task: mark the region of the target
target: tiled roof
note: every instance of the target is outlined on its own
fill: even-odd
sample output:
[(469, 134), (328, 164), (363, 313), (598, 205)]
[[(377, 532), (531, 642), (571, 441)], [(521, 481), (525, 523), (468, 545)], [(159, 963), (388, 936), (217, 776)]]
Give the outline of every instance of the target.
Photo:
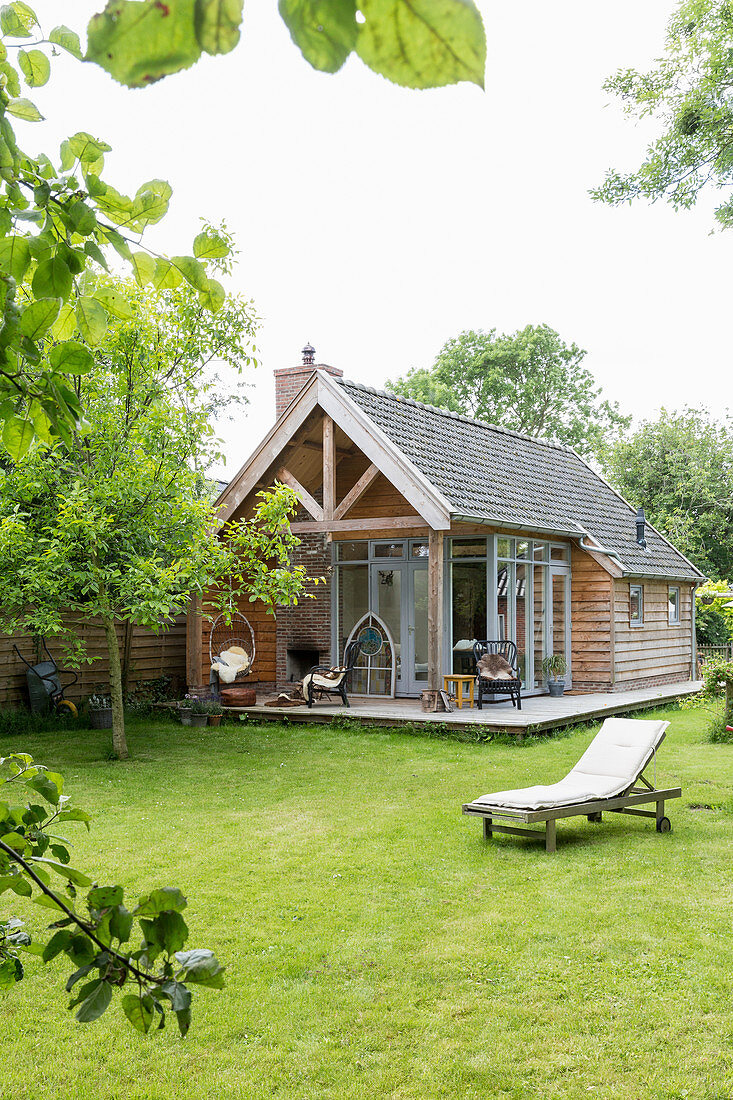
[(625, 501), (570, 448), (526, 436), (345, 380), (333, 379), (452, 505), (453, 514), (541, 531), (545, 530), (579, 537), (578, 526), (618, 556), (627, 574), (696, 580), (703, 576), (665, 539), (646, 523), (646, 551), (636, 543), (635, 510)]

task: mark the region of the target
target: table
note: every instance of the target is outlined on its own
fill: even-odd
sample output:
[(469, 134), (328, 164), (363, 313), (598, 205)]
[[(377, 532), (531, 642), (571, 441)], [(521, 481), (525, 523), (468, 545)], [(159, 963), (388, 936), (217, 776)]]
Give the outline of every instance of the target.
[(474, 703), (474, 697), (475, 677), (472, 675), (452, 674), (443, 676), (444, 684), (444, 689), (447, 693), (451, 691), (451, 683), (455, 688), (456, 705), (460, 709), (462, 709), (465, 698), (464, 692), (467, 685), (468, 687), (470, 701), (468, 706), (473, 707)]

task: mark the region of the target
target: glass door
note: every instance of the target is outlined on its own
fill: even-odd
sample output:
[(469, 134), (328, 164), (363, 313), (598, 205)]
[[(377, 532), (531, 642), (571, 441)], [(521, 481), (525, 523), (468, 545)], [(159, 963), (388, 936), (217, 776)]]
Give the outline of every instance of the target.
[[(396, 659), (396, 693), (403, 696), (417, 695), (428, 685), (428, 592), (427, 543), (416, 539), (404, 544), (376, 544), (374, 553), (380, 552), (379, 559), (371, 562), (371, 607), (386, 624), (394, 640)], [(397, 557), (398, 545), (402, 560)], [(388, 547), (392, 549), (388, 558)]]
[(567, 686), (571, 686), (570, 609), (570, 575), (568, 571), (550, 567), (549, 574), (550, 598), (548, 602), (548, 653), (563, 655), (567, 663), (567, 672), (564, 678)]
[(409, 579), (407, 608), (408, 622), (407, 630), (409, 641), (406, 657), (405, 677), (406, 681), (404, 689), (407, 694), (417, 694), (428, 687), (428, 571), (426, 562), (418, 563), (411, 562), (408, 568)]

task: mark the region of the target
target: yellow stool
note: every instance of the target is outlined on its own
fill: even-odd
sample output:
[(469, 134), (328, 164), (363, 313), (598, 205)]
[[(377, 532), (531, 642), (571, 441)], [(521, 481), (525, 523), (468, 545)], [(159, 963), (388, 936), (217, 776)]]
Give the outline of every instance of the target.
[(451, 691), (451, 683), (455, 688), (455, 695), (457, 707), (461, 710), (466, 697), (464, 693), (467, 685), (469, 694), (470, 708), (474, 706), (474, 697), (475, 677), (467, 675), (455, 674), (444, 676), (444, 689), (447, 693)]

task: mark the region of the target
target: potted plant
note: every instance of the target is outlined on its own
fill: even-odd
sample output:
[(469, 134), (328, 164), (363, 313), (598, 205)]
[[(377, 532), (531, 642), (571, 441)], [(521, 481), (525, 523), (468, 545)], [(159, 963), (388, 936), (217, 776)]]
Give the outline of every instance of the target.
[(222, 704), (216, 700), (211, 700), (208, 705), (208, 724), (211, 726), (219, 726), (221, 722), (224, 711)]
[(95, 693), (88, 698), (88, 705), (92, 728), (101, 729), (112, 728), (113, 723), (112, 718), (112, 710), (111, 697)]
[(188, 693), (178, 705), (178, 710), (182, 725), (191, 726), (193, 698)]
[(198, 699), (193, 699), (191, 705), (191, 720), (190, 724), (195, 727), (199, 727), (206, 726), (208, 721), (210, 704), (208, 700)]
[(549, 693), (552, 697), (559, 697), (563, 695), (565, 687), (565, 682), (563, 678), (567, 670), (567, 661), (563, 655), (554, 653), (545, 658), (542, 663), (542, 669), (547, 679), (547, 686)]

